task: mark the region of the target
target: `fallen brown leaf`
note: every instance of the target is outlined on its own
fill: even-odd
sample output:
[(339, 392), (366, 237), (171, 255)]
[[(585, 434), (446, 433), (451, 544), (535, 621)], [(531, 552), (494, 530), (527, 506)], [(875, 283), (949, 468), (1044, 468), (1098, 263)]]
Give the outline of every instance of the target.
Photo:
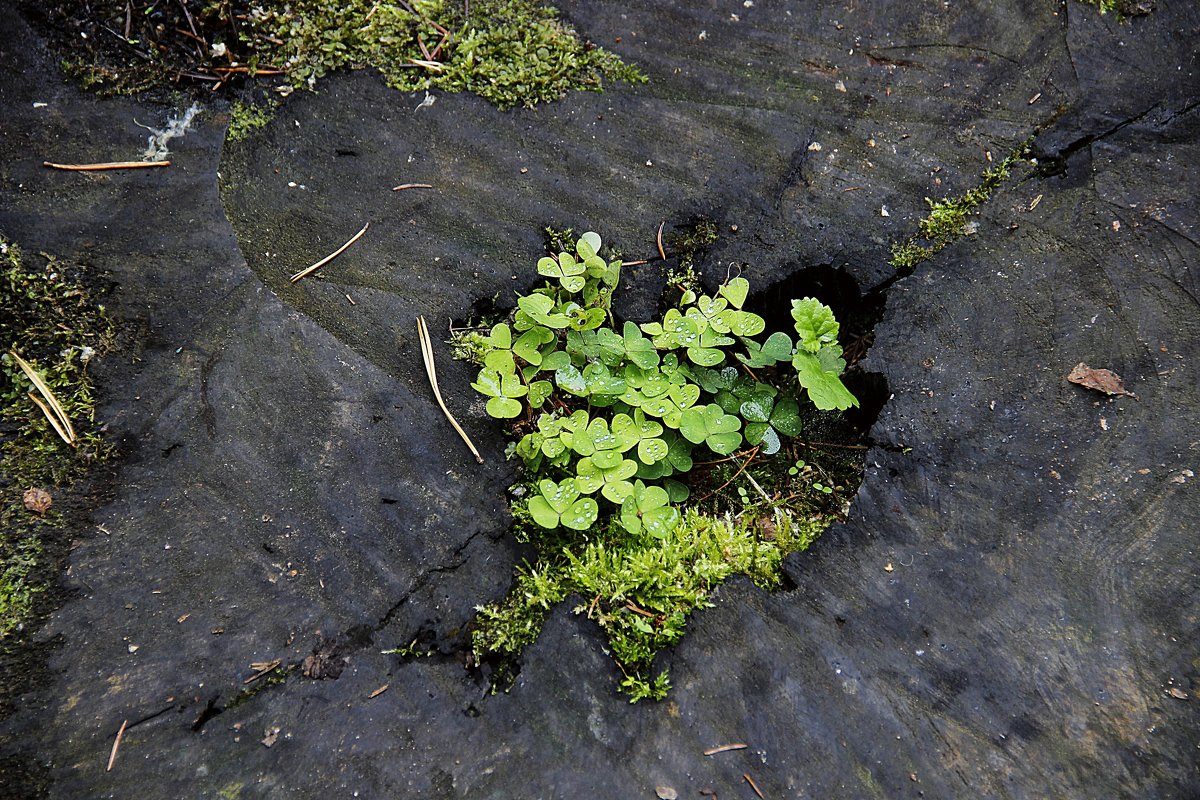
[(38, 514), (43, 514), (51, 508), (53, 499), (51, 495), (43, 489), (34, 487), (29, 489), (24, 492), (23, 499), (24, 505), (27, 510)]
[(1135, 396), (1124, 388), (1121, 377), (1108, 369), (1097, 369), (1089, 367), (1086, 363), (1080, 361), (1067, 376), (1067, 381), (1111, 395)]
[(677, 800), (678, 795), (676, 790), (672, 787), (668, 786), (656, 786), (655, 792), (659, 800)]

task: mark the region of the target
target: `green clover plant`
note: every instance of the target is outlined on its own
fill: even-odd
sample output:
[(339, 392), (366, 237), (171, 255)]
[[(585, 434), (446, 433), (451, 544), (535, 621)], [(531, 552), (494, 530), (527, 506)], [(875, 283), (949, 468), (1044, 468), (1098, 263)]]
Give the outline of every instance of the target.
[[(750, 283), (743, 277), (728, 278), (712, 296), (688, 290), (656, 321), (616, 323), (611, 303), (621, 276), (621, 260), (603, 258), (601, 237), (591, 231), (536, 262), (547, 284), (519, 298), (512, 318), (473, 340), (480, 369), (473, 387), (487, 398), (487, 414), (507, 421), (515, 441), (509, 452), (521, 460), (529, 480), (525, 496), (514, 503), (514, 517), (528, 521), (525, 535), (544, 537), (543, 548), (565, 548), (554, 563), (591, 587), (594, 565), (580, 561), (579, 541), (596, 558), (617, 558), (621, 536), (643, 564), (658, 564), (665, 556), (656, 548), (679, 548), (698, 535), (705, 516), (686, 514), (679, 505), (689, 496), (689, 475), (696, 464), (725, 462), (741, 450), (766, 457), (780, 451), (787, 438), (799, 436), (805, 401), (820, 410), (843, 410), (859, 404), (839, 378), (846, 367), (837, 338), (840, 329), (831, 309), (812, 297), (794, 300), (791, 310), (796, 338), (777, 330), (760, 340), (767, 321), (744, 307), (750, 296)], [(600, 620), (610, 634), (618, 662), (626, 666), (631, 696), (661, 696), (666, 677), (648, 678), (654, 650), (679, 638), (686, 613), (675, 608), (657, 616), (633, 603), (632, 597), (654, 606), (637, 580), (598, 591), (605, 599)], [(547, 573), (526, 573), (541, 586), (545, 607), (565, 593), (549, 588)], [(641, 638), (641, 644), (615, 639), (618, 630)], [(693, 571), (692, 579), (708, 583), (718, 578)], [(501, 645), (495, 631), (476, 640)], [(614, 562), (610, 569), (618, 572), (629, 567)]]

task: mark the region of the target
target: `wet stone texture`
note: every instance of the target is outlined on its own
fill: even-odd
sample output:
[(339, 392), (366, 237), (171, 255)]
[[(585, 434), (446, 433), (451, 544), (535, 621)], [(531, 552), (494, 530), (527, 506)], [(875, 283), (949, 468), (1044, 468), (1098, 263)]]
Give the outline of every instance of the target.
[[(146, 131), (179, 109), (88, 95), (65, 81), (42, 39), (5, 5), (0, 24), (0, 231), (26, 248), (84, 262), (120, 284), (108, 306), (125, 324), (127, 347), (100, 365), (101, 415), (124, 454), (111, 500), (80, 530), (63, 582), (71, 597), (36, 633), (52, 655), (0, 725), (3, 795), (55, 797), (653, 797), (656, 786), (748, 798), (747, 772), (767, 797), (1190, 797), (1200, 793), (1197, 559), (1200, 376), (1197, 55), (1200, 14), (1191, 2), (1159, 0), (1153, 13), (1124, 23), (1073, 1), (933, 4), (563, 2), (583, 33), (642, 66), (651, 82), (502, 115), (474, 97), (442, 95), (428, 108), (364, 73), (336, 76), (289, 100), (275, 122), (246, 142), (222, 146), (228, 111), (211, 100), (185, 137), (171, 141), (171, 168), (89, 176), (45, 171), (40, 163), (138, 158)], [(817, 265), (845, 271), (864, 292), (889, 284), (888, 245), (913, 233), (929, 198), (962, 194), (986, 167), (1032, 135), (1040, 169), (1023, 168), (982, 208), (977, 230), (891, 286), (866, 366), (889, 386), (850, 518), (786, 565), (795, 589), (770, 596), (739, 580), (726, 585), (665, 662), (676, 685), (666, 702), (628, 705), (595, 627), (559, 607), (506, 695), (489, 696), (486, 675), (465, 671), (457, 647), (474, 606), (502, 597), (521, 552), (506, 537), (504, 444), (472, 397), (469, 370), (439, 350), (442, 387), (488, 458), (480, 468), (439, 416), (421, 371), (413, 318), (424, 313), (436, 330), (529, 286), (544, 224), (597, 230), (631, 257), (651, 254), (655, 227), (709, 216), (723, 233), (700, 264), (711, 284), (735, 261), (762, 287)], [(1077, 362), (1114, 370), (1136, 396), (1109, 399), (1064, 380)], [(371, 222), (364, 239), (316, 277), (291, 285), (286, 278)], [(654, 264), (630, 280), (630, 308), (645, 307), (662, 275)], [(380, 652), (417, 638), (439, 652), (410, 662)], [(121, 721), (129, 722), (112, 772), (103, 769)], [(279, 670), (248, 685), (252, 664), (278, 660)], [(750, 748), (705, 758), (704, 749), (734, 741)], [(409, 181), (436, 188), (390, 192)]]

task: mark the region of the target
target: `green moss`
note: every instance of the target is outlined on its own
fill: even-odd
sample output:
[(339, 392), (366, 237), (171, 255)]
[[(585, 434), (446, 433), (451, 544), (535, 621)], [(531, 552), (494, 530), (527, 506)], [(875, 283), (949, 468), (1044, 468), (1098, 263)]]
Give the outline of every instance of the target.
[(232, 142), (243, 140), (255, 131), (264, 127), (273, 119), (276, 104), (272, 102), (259, 104), (250, 102), (237, 101), (232, 104), (230, 111), (230, 121), (226, 134), (226, 140)]
[(1027, 159), (1028, 140), (1012, 151), (1005, 159), (982, 173), (980, 183), (960, 196), (936, 201), (926, 198), (930, 213), (918, 223), (918, 232), (907, 240), (892, 245), (889, 263), (898, 270), (908, 272), (919, 264), (932, 258), (957, 238), (964, 235), (971, 216), (979, 206), (988, 201), (995, 190), (1010, 177), (1010, 171), (1018, 163)]
[(379, 70), (389, 85), (406, 92), (435, 88), (451, 92), (468, 91), (486, 98), (502, 109), (556, 100), (570, 90), (600, 90), (607, 80), (644, 81), (642, 74), (607, 50), (587, 44), (560, 19), (557, 11), (531, 0), (476, 0), (468, 6), (456, 0), (415, 0), (411, 4), (357, 0), (336, 4), (321, 0), (297, 0), (288, 4), (254, 8), (242, 37), (256, 49), (258, 61), (285, 70), (293, 86), (313, 88), (317, 80), (333, 70), (351, 66), (370, 66)]
[[(82, 476), (91, 465), (107, 456), (108, 450), (95, 426), (92, 384), (87, 372), (88, 362), (111, 347), (114, 328), (101, 307), (93, 303), (76, 270), (47, 255), (39, 266), (29, 262), (15, 245), (0, 237), (0, 427), (0, 471), (8, 481), (0, 494), (0, 639), (19, 629), (30, 614), (36, 596), (42, 589), (38, 572), (44, 568), (45, 534), (62, 519), (56, 507), (41, 516), (26, 510), (22, 496), (27, 489), (36, 487), (50, 491), (52, 496)], [(62, 441), (28, 395), (32, 385), (8, 352), (20, 353), (39, 373), (67, 414), (79, 436), (73, 448)]]
[(670, 270), (667, 277), (667, 284), (675, 287), (682, 291), (698, 291), (702, 288), (696, 269), (697, 263), (709, 248), (718, 241), (719, 233), (716, 223), (706, 217), (697, 217), (689, 224), (676, 230), (673, 234), (666, 238), (666, 247), (678, 264)]
[[(806, 503), (790, 498), (783, 502), (747, 504), (742, 513), (710, 513), (688, 508), (680, 525), (662, 540), (645, 533), (633, 536), (614, 521), (600, 536), (573, 542), (560, 539), (558, 552), (544, 544), (545, 531), (537, 531), (541, 541), (537, 566), (521, 568), (505, 601), (478, 609), (472, 644), (477, 660), (500, 657), (500, 681), (512, 674), (514, 659), (537, 638), (551, 609), (572, 593), (585, 599), (574, 611), (596, 621), (609, 640), (611, 654), (624, 675), (621, 686), (633, 702), (647, 698), (662, 699), (670, 685), (665, 671), (654, 672), (655, 655), (681, 639), (690, 613), (711, 605), (711, 592), (732, 575), (744, 574), (765, 590), (779, 588), (784, 556), (807, 548), (837, 516), (821, 510), (818, 502)], [(512, 505), (518, 532), (533, 525), (522, 519), (524, 504)], [(807, 474), (793, 480), (807, 480)]]

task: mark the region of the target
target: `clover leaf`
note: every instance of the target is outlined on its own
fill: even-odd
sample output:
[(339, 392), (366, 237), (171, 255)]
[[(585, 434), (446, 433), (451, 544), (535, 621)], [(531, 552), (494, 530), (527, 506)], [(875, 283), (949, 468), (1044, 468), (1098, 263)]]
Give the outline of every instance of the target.
[(485, 367), (478, 374), (477, 382), (471, 385), (478, 391), (491, 398), (486, 405), (487, 414), (497, 418), (505, 419), (517, 417), (522, 412), (522, 404), (516, 398), (525, 396), (529, 392), (527, 388), (514, 373), (501, 373), (494, 369)]
[(571, 445), (573, 450), (581, 456), (591, 456), (602, 469), (609, 469), (620, 463), (623, 451), (620, 438), (611, 431), (606, 420), (602, 418), (595, 418), (590, 421), (585, 429), (581, 429), (574, 432)]
[(751, 312), (731, 309), (724, 312), (720, 315), (720, 320), (728, 332), (740, 337), (756, 336), (765, 329), (765, 320), (760, 316)]
[(728, 301), (722, 297), (714, 298), (707, 296), (701, 296), (694, 307), (689, 309), (687, 315), (694, 319), (701, 319), (710, 327), (719, 333), (729, 333), (728, 327), (723, 324), (720, 319), (721, 315), (728, 307)]
[(669, 504), (670, 498), (666, 490), (658, 486), (648, 486), (638, 479), (634, 485), (632, 493), (624, 500), (621, 509), (621, 523), (629, 533), (636, 535), (644, 531), (657, 538), (664, 538), (678, 525), (680, 518), (679, 511)]
[(618, 396), (625, 392), (627, 387), (623, 377), (613, 374), (602, 362), (592, 362), (584, 368), (582, 375), (588, 395), (592, 396), (594, 404), (597, 398), (604, 396)]
[(718, 289), (718, 293), (728, 299), (730, 304), (736, 308), (741, 309), (747, 297), (749, 290), (749, 283), (744, 277), (735, 277), (728, 281)]
[(724, 456), (735, 451), (742, 441), (740, 432), (741, 424), (737, 417), (725, 413), (722, 407), (713, 403), (702, 407), (690, 408), (682, 413), (679, 426), (680, 433), (687, 439), (695, 444), (704, 443), (714, 452)]
[(588, 392), (588, 387), (581, 372), (573, 364), (566, 364), (555, 371), (555, 383), (563, 390), (578, 396), (586, 396)]
[(795, 322), (795, 328), (799, 335), (798, 347), (815, 354), (822, 346), (836, 342), (840, 327), (831, 309), (814, 298), (808, 297), (798, 300), (793, 300), (791, 314)]
[(667, 350), (691, 346), (698, 340), (700, 333), (700, 328), (696, 319), (684, 316), (678, 309), (672, 308), (665, 313), (662, 323), (648, 323), (641, 326), (642, 330), (652, 336), (654, 345), (658, 350)]
[(700, 389), (694, 384), (685, 384), (681, 385), (672, 385), (666, 395), (645, 399), (641, 405), (641, 409), (647, 414), (662, 419), (664, 424), (672, 428), (679, 428), (681, 414), (695, 404), (700, 399)]
[[(562, 329), (568, 327), (569, 321), (565, 315), (554, 312), (554, 301), (545, 295), (536, 293), (529, 295), (518, 297), (518, 307), (532, 323), (555, 329)], [(531, 327), (533, 325), (518, 326), (523, 329)]]
[(775, 332), (761, 345), (752, 339), (745, 339), (744, 342), (749, 356), (737, 355), (738, 359), (751, 368), (760, 368), (772, 366), (777, 363), (792, 360), (793, 346), (790, 338), (785, 332)]
[(658, 353), (654, 346), (653, 342), (643, 336), (636, 325), (629, 321), (625, 321), (623, 331), (623, 340), (622, 344), (625, 357), (633, 364), (640, 368), (649, 370), (657, 367), (660, 362)]
[(491, 349), (484, 357), (485, 366), (502, 373), (515, 371), (515, 364), (512, 351), (512, 334), (508, 324), (500, 323), (493, 327), (485, 341)]
[(801, 428), (798, 405), (793, 399), (785, 397), (776, 402), (773, 395), (763, 392), (741, 403), (741, 414), (746, 423), (744, 432), (747, 443), (753, 445), (762, 445), (764, 455), (772, 455), (780, 450), (781, 444), (778, 433), (790, 436), (798, 436)]
[(570, 292), (578, 292), (584, 288), (586, 267), (584, 263), (578, 262), (568, 253), (560, 252), (557, 259), (548, 256), (540, 259), (537, 263), (538, 274), (558, 280), (564, 289)]
[(642, 409), (635, 409), (632, 417), (626, 414), (617, 414), (613, 419), (611, 427), (612, 433), (620, 439), (622, 452), (637, 447), (638, 459), (641, 463), (650, 464), (665, 458), (668, 452), (668, 447), (661, 437), (664, 430), (662, 425), (646, 418)]
[(556, 335), (548, 328), (539, 325), (529, 329), (522, 334), (512, 346), (512, 353), (519, 357), (527, 363), (535, 366), (541, 364), (543, 355), (539, 348), (551, 342), (556, 341)]
[(643, 463), (639, 466), (637, 477), (649, 480), (657, 480), (675, 473), (686, 473), (690, 471), (694, 464), (692, 457), (693, 444), (680, 435), (677, 431), (667, 429), (663, 434), (662, 441), (667, 444), (668, 450), (666, 457), (651, 464)]
[(696, 364), (706, 367), (713, 367), (725, 360), (725, 354), (720, 348), (734, 343), (733, 339), (711, 330), (705, 330), (700, 336), (696, 346), (688, 347), (686, 353), (688, 358)]
[(581, 236), (577, 241), (576, 246), (576, 251), (580, 258), (586, 261), (598, 255), (602, 245), (601, 237), (596, 232), (588, 231)]
[(631, 459), (621, 459), (613, 466), (606, 468), (598, 465), (594, 457), (583, 457), (577, 465), (576, 483), (584, 494), (591, 494), (599, 489), (604, 497), (614, 504), (620, 505), (634, 491), (634, 486), (627, 480), (635, 475), (638, 465)]
[(561, 525), (576, 530), (585, 530), (597, 521), (599, 508), (596, 501), (588, 497), (580, 497), (580, 491), (575, 479), (567, 478), (558, 483), (548, 479), (541, 480), (538, 484), (539, 494), (530, 498), (527, 507), (530, 514), (536, 523), (542, 527), (552, 529)]
[(586, 308), (571, 302), (563, 311), (572, 330), (585, 331), (597, 329), (604, 323), (606, 316), (604, 309), (596, 307)]
[(528, 403), (531, 408), (540, 408), (553, 392), (553, 385), (550, 381), (544, 380), (531, 382), (528, 386)]

